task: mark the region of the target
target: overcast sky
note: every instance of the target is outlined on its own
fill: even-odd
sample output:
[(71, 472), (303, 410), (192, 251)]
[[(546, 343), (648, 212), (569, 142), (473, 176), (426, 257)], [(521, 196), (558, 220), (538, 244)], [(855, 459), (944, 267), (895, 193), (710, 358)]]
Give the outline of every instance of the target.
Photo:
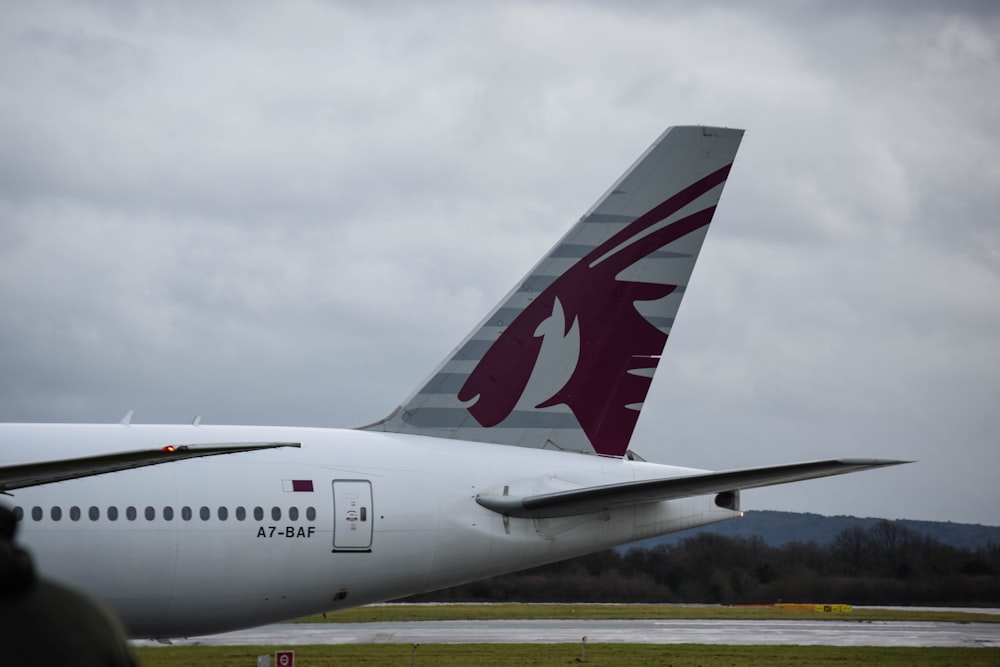
[(0, 421), (116, 422), (132, 408), (135, 422), (182, 422), (357, 426), (388, 414), (668, 124), (716, 124), (748, 130), (631, 447), (651, 461), (717, 469), (846, 456), (915, 459), (909, 466), (744, 493), (744, 507), (998, 524), (1000, 452), (1000, 4), (957, 2), (630, 2), (372, 2), (7, 2), (0, 23)]

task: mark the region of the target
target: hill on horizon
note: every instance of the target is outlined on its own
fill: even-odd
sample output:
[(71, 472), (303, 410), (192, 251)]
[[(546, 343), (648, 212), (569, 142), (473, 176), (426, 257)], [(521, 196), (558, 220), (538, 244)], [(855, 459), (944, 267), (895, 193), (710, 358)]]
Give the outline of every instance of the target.
[[(857, 526), (867, 530), (883, 519), (872, 517), (836, 516), (769, 510), (747, 510), (743, 517), (637, 542), (618, 548), (625, 551), (631, 548), (650, 548), (660, 545), (673, 545), (689, 537), (702, 533), (712, 533), (725, 536), (742, 538), (759, 537), (766, 543), (773, 546), (779, 546), (792, 542), (815, 542), (819, 544), (828, 544), (843, 530)], [(1000, 544), (1000, 526), (933, 521), (899, 519), (892, 522), (914, 532), (934, 538), (945, 544), (964, 549), (974, 549), (992, 544)]]

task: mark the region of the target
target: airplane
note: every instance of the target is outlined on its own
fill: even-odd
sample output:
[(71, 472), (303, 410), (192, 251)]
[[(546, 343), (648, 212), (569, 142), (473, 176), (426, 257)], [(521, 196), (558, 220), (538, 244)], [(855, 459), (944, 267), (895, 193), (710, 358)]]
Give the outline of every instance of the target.
[(407, 596), (523, 569), (739, 516), (741, 490), (905, 463), (886, 459), (838, 459), (715, 472), (648, 462), (628, 449), (632, 434), (743, 136), (742, 130), (702, 126), (669, 127), (412, 394), (383, 421), (352, 429), (245, 426), (132, 424), (130, 414), (117, 424), (0, 424), (0, 490), (19, 518), (21, 538), (45, 576), (79, 588), (104, 602), (120, 617), (130, 637), (163, 639), (217, 633)]

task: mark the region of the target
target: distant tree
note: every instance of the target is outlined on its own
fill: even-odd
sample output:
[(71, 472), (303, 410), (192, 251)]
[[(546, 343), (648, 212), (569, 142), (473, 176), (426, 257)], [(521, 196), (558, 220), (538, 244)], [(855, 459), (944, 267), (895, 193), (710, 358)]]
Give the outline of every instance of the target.
[(859, 525), (855, 525), (838, 533), (832, 542), (832, 555), (837, 572), (849, 575), (856, 575), (868, 568), (872, 558), (871, 542), (865, 529)]
[(906, 528), (886, 519), (879, 519), (869, 531), (869, 537), (876, 564), (883, 575), (904, 578), (910, 573), (911, 567), (907, 560), (909, 549), (913, 540), (913, 533)]
[(773, 547), (758, 537), (738, 538), (709, 533), (696, 534), (670, 546), (661, 545), (648, 549), (633, 548), (624, 553), (611, 550), (411, 598), (418, 601), (633, 602), (682, 602), (723, 603), (791, 601), (861, 604), (1000, 604), (1000, 545), (992, 544), (973, 550), (953, 547), (891, 521), (879, 520), (866, 529), (858, 524), (844, 529), (828, 544), (796, 541)]

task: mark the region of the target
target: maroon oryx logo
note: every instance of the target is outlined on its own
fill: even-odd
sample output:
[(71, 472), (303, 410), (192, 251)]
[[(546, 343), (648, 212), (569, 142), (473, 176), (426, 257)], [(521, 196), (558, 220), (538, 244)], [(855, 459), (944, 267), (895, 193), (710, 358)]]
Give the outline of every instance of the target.
[(708, 207), (657, 229), (649, 229), (726, 180), (731, 164), (692, 184), (644, 214), (581, 259), (537, 296), (508, 326), (488, 350), (459, 391), (458, 400), (469, 403), (468, 410), (483, 427), (496, 426), (511, 414), (524, 392), (544, 344), (538, 328), (550, 318), (562, 323), (564, 337), (579, 338), (579, 350), (576, 365), (565, 384), (548, 398), (533, 406), (538, 409), (564, 404), (570, 408), (595, 449), (600, 454), (620, 456), (625, 453), (667, 335), (644, 318), (635, 307), (635, 302), (659, 300), (672, 293), (678, 286), (620, 280), (616, 278), (620, 272), (668, 244), (710, 223), (716, 207)]

